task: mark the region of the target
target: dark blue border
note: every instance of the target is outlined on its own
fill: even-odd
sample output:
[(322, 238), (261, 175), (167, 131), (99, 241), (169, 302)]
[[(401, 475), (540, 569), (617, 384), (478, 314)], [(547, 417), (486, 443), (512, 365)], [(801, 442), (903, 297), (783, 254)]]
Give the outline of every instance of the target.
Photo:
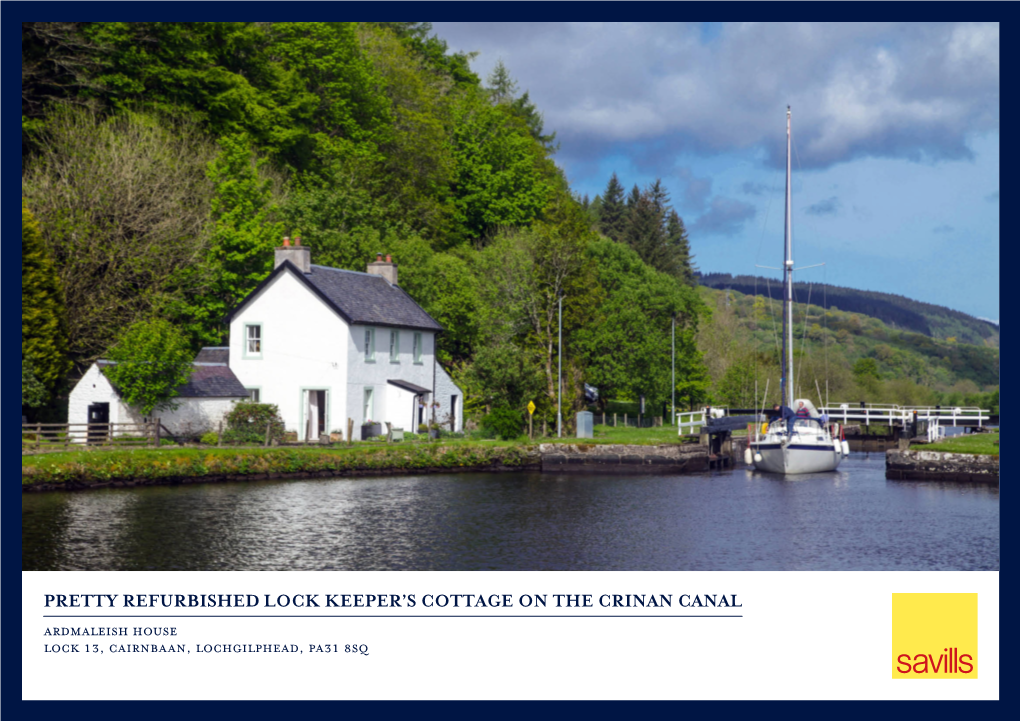
[[(154, 2), (142, 3), (4, 2), (1, 29), (5, 111), (2, 117), (4, 146), (8, 150), (3, 168), (5, 227), (15, 236), (18, 201), (12, 189), (21, 185), (13, 160), (20, 157), (20, 146), (15, 146), (17, 117), (13, 113), (14, 90), (20, 88), (19, 23), (49, 17), (104, 20), (232, 20), (243, 14), (252, 20), (306, 20), (321, 19), (370, 20), (431, 15), (431, 20), (485, 21), (520, 20), (536, 16), (541, 20), (693, 20), (741, 11), (758, 20), (858, 20), (862, 10), (880, 20), (958, 20), (961, 16), (987, 18), (1008, 16), (1015, 8), (1007, 3), (759, 3), (557, 2), (535, 3), (498, 2), (378, 3), (345, 2), (187, 3)], [(189, 702), (185, 706), (155, 702), (21, 702), (20, 646), (11, 630), (20, 625), (20, 604), (3, 604), (1, 617), (8, 631), (3, 648), (2, 712), (11, 720), (31, 716), (34, 721), (98, 715), (111, 718), (144, 714), (147, 721), (170, 721), (185, 712), (192, 719), (241, 715), (245, 718), (275, 717), (282, 712), (362, 714), (375, 717), (421, 717), (507, 719), (572, 714), (666, 715), (700, 710), (715, 714), (731, 712), (851, 713), (859, 709), (835, 709), (833, 703), (773, 702), (764, 710), (745, 703), (729, 708), (709, 707), (705, 701), (681, 707), (675, 702), (343, 702), (342, 707), (324, 702)], [(906, 706), (887, 702), (880, 704), (893, 713), (920, 713), (927, 719), (978, 711), (983, 719), (1004, 716), (1017, 692), (1012, 690), (1015, 667), (1008, 645), (1001, 644), (1001, 697), (1007, 702), (963, 709), (959, 703), (920, 702)], [(0, 557), (9, 597), (20, 597), (21, 542), (19, 505), (15, 501), (12, 435), (7, 464), (13, 470), (4, 495)], [(1008, 41), (1011, 25), (1003, 24), (1000, 52), (1002, 86), (1011, 89), (1016, 58)], [(1001, 158), (1014, 161), (1016, 144), (1010, 122), (1001, 122)], [(1005, 267), (1016, 270), (1019, 252), (1009, 244), (1000, 247)], [(1013, 637), (1016, 626), (1008, 612), (1000, 617), (1000, 639)], [(1014, 168), (1010, 162), (1000, 181), (1001, 196), (1008, 199)], [(1007, 118), (1013, 105), (1011, 92), (1003, 92), (999, 112)], [(5, 325), (13, 349), (13, 304), (7, 304), (3, 315), (11, 321)], [(1004, 560), (1013, 541), (1007, 526), (1001, 535)], [(1002, 354), (1007, 359), (1016, 340), (1003, 335)], [(1001, 308), (1001, 325), (1008, 326), (1008, 304)], [(2, 275), (13, 280), (13, 264), (8, 264)], [(718, 669), (721, 675), (738, 673), (733, 669)], [(1008, 490), (1010, 474), (1001, 474)], [(1009, 560), (1002, 561), (1002, 571), (1009, 569)]]

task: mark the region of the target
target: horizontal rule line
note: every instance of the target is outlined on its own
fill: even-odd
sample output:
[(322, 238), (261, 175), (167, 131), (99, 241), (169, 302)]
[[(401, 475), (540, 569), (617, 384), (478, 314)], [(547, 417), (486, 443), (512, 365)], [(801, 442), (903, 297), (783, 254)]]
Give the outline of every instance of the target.
[(314, 615), (305, 615), (100, 615), (44, 615), (43, 618), (72, 618), (76, 619), (87, 618), (742, 618), (742, 615), (619, 615), (615, 614), (599, 615)]

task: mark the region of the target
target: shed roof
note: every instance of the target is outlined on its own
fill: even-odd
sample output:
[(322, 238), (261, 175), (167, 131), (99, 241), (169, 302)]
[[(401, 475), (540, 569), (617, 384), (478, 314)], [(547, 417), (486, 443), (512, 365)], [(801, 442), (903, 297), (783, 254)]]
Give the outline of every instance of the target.
[(178, 389), (178, 397), (246, 397), (250, 394), (227, 365), (199, 365), (195, 364), (189, 381)]
[[(209, 365), (195, 363), (189, 381), (177, 389), (177, 395), (182, 398), (221, 397), (249, 397), (249, 392), (237, 378), (228, 366), (219, 364)], [(116, 364), (114, 361), (100, 360), (96, 362), (101, 371), (105, 368)]]
[(431, 390), (406, 381), (390, 379), (388, 383), (395, 386), (416, 394), (424, 394), (431, 393)]
[(203, 347), (193, 361), (196, 363), (213, 363), (225, 365), (229, 363), (229, 347)]

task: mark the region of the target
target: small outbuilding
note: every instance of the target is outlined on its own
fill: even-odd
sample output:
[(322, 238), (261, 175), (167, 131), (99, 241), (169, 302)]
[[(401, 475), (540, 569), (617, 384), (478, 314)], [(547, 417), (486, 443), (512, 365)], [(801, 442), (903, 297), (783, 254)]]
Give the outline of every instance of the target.
[[(159, 418), (163, 426), (173, 435), (183, 437), (195, 437), (217, 428), (236, 402), (248, 400), (250, 395), (226, 363), (207, 360), (225, 355), (222, 348), (203, 348), (193, 364), (193, 371), (189, 381), (178, 389), (177, 410), (157, 411), (149, 418), (126, 404), (104, 371), (114, 363), (102, 359), (93, 364), (74, 387), (69, 397), (68, 420), (69, 424), (101, 423), (122, 424), (141, 424)], [(72, 427), (74, 434), (84, 436), (84, 432)]]

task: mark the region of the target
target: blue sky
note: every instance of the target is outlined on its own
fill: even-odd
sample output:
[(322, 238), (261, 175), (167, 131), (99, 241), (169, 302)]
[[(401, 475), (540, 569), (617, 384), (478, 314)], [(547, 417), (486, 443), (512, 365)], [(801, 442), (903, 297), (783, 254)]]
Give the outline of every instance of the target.
[(764, 24), (744, 23), (434, 23), (434, 31), (455, 50), (479, 52), (471, 67), (484, 79), (500, 58), (545, 116), (547, 130), (556, 130), (561, 146), (555, 157), (579, 194), (598, 195), (614, 170), (627, 188), (662, 179), (689, 230), (696, 264), (705, 272), (756, 273), (755, 264), (778, 266), (782, 259), (783, 172), (786, 104), (793, 107), (794, 164), (794, 258), (798, 266), (826, 262), (825, 269), (803, 271), (797, 279), (896, 293), (997, 320), (999, 316), (999, 31), (997, 23)]

